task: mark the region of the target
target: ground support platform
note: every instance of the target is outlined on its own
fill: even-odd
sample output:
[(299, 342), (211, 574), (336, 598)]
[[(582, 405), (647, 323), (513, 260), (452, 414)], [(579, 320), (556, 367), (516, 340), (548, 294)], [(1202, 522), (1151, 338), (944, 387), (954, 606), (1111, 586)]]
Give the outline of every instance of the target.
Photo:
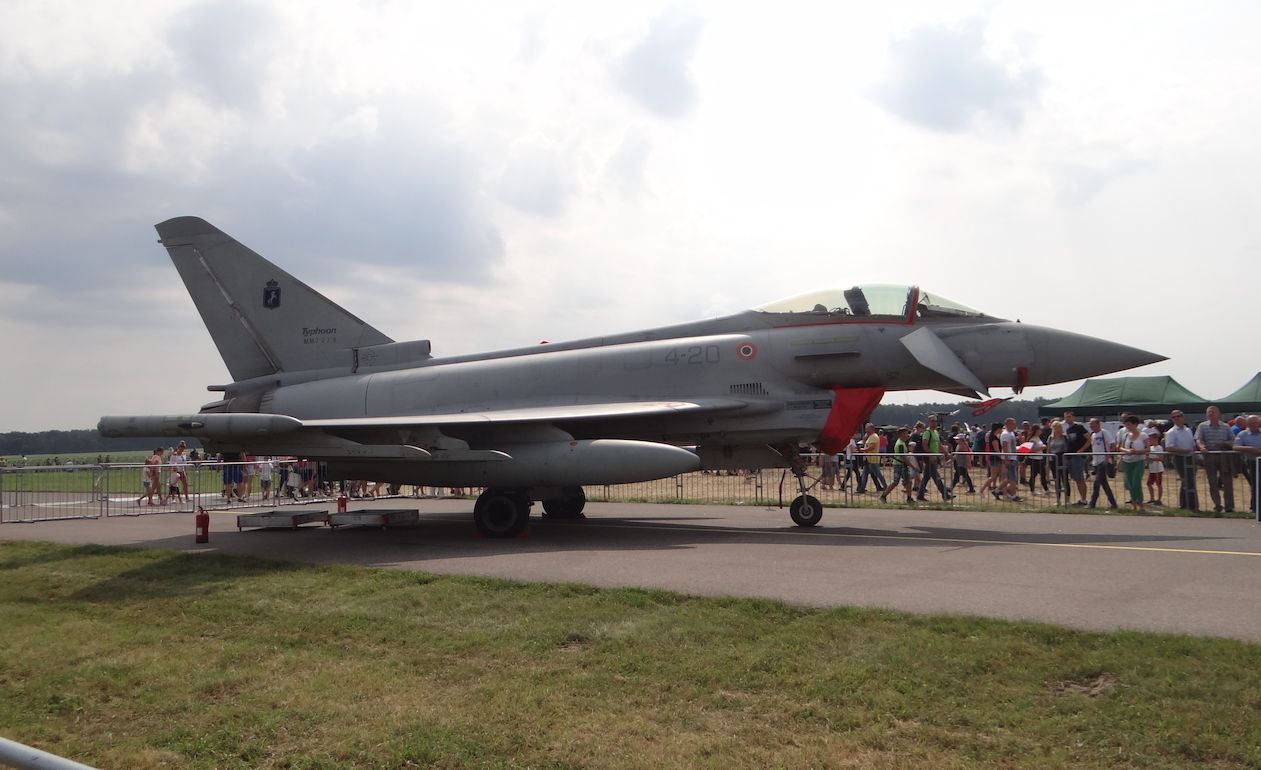
[(237, 515), (237, 522), (238, 531), (247, 527), (258, 528), (280, 528), (293, 529), (307, 523), (328, 523), (328, 510), (314, 510), (295, 513), (281, 512), (271, 512)]
[(372, 509), (371, 510), (351, 511), (333, 513), (328, 516), (328, 524), (333, 527), (357, 525), (370, 527), (413, 526), (419, 521), (419, 509)]

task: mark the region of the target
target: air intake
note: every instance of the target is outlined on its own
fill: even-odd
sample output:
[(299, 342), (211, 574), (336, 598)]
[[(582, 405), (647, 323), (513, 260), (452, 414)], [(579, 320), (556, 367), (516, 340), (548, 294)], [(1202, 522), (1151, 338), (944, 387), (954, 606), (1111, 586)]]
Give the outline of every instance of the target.
[(734, 384), (730, 385), (730, 395), (764, 396), (769, 395), (761, 383), (746, 383), (742, 384)]

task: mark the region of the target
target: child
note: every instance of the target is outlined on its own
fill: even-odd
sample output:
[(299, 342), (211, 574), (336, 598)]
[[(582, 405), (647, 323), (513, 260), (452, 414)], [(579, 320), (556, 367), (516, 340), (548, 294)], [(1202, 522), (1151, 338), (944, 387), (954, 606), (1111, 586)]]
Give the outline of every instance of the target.
[[(168, 480), (168, 501), (173, 500), (177, 502), (181, 501), (181, 485), (182, 475), (178, 467), (172, 466), (170, 472)], [(186, 493), (183, 498), (184, 503), (188, 501)]]
[(1164, 447), (1160, 443), (1160, 436), (1158, 432), (1153, 435), (1149, 435), (1150, 448), (1147, 466), (1148, 474), (1146, 485), (1149, 493), (1149, 504), (1162, 505), (1163, 489), (1163, 474), (1165, 470), (1163, 462)]
[(267, 500), (271, 497), (272, 474), (273, 463), (271, 457), (263, 457), (257, 465), (257, 476), (259, 480), (263, 500)]

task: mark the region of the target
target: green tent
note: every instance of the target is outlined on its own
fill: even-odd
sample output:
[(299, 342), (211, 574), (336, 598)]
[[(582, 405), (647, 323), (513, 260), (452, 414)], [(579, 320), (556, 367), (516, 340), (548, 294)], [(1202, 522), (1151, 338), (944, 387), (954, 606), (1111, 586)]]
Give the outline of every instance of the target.
[(1215, 404), (1225, 413), (1261, 413), (1261, 373), (1258, 373), (1245, 385), (1233, 393), (1211, 403)]
[(1124, 411), (1143, 416), (1166, 417), (1174, 408), (1190, 413), (1203, 413), (1210, 403), (1188, 390), (1169, 376), (1087, 379), (1075, 392), (1062, 400), (1039, 407), (1039, 416), (1056, 417), (1071, 409), (1081, 421), (1094, 416), (1105, 417), (1114, 416)]

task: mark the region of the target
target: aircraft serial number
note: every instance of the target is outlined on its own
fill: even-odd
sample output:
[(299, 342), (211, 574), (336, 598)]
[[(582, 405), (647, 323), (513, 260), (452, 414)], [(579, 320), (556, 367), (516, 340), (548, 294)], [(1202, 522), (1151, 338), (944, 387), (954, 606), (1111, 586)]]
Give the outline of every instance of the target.
[(719, 363), (720, 357), (720, 347), (715, 345), (707, 346), (692, 346), (685, 348), (675, 348), (668, 351), (664, 357), (664, 362), (671, 364), (706, 364)]

